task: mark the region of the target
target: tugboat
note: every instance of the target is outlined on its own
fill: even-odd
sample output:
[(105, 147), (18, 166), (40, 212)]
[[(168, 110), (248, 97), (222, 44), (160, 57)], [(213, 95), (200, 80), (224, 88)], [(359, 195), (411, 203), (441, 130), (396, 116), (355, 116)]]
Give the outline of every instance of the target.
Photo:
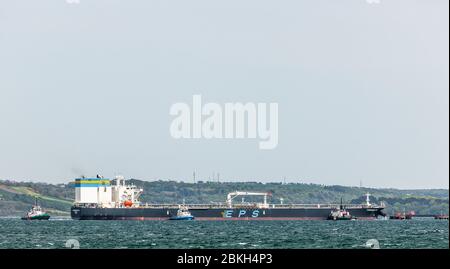
[(25, 216), (21, 217), (22, 220), (48, 220), (50, 217), (51, 216), (41, 209), (37, 202), (37, 198), (36, 197), (35, 203), (30, 210)]
[(394, 215), (389, 217), (391, 218), (389, 219), (396, 220), (411, 220), (415, 214), (415, 213), (416, 212), (412, 211), (408, 213), (403, 212), (403, 213), (398, 212)]
[(446, 215), (441, 212), (439, 215), (435, 215), (434, 218), (434, 219), (439, 220), (449, 220), (449, 215)]
[(180, 206), (177, 212), (177, 215), (175, 216), (170, 217), (169, 220), (194, 220), (194, 216), (192, 215), (191, 214), (186, 206)]
[(333, 221), (340, 220), (356, 220), (356, 218), (351, 215), (345, 208), (342, 203), (342, 198), (341, 201), (340, 207), (341, 208), (332, 210), (327, 219), (328, 220), (335, 220)]

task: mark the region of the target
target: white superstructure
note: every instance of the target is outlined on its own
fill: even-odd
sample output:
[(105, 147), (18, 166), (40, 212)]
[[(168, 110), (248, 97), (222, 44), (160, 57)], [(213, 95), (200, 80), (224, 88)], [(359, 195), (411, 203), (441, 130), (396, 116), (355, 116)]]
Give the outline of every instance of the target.
[(86, 204), (97, 207), (105, 207), (109, 208), (118, 207), (132, 207), (139, 206), (139, 197), (144, 190), (138, 188), (134, 185), (126, 185), (125, 180), (123, 176), (115, 176), (115, 184), (111, 184), (111, 180), (98, 176), (95, 178), (87, 178), (83, 177), (75, 180), (76, 195), (75, 202), (77, 204)]

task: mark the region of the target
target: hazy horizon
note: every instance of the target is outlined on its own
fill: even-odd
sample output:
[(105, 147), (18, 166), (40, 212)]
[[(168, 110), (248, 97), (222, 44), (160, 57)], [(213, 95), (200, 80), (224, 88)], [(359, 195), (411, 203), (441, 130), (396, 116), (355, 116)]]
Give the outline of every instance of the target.
[[(0, 180), (66, 182), (83, 174), (87, 176), (121, 174), (128, 178), (167, 178), (191, 182), (194, 170), (198, 180), (206, 180), (219, 172), (221, 180), (262, 181), (304, 180), (314, 184), (358, 186), (392, 188), (413, 189), (449, 189), (449, 27), (449, 2), (444, 0), (384, 0), (370, 4), (365, 0), (270, 1), (262, 0), (214, 2), (205, 0), (179, 1), (158, 1), (84, 0), (70, 4), (65, 0), (28, 0), (0, 1)], [(171, 105), (179, 102), (192, 103), (192, 95), (201, 94), (205, 102), (279, 103), (279, 145), (274, 150), (259, 150), (258, 141), (249, 139), (219, 140), (210, 139), (177, 140), (171, 137), (169, 129), (173, 117), (168, 113)]]

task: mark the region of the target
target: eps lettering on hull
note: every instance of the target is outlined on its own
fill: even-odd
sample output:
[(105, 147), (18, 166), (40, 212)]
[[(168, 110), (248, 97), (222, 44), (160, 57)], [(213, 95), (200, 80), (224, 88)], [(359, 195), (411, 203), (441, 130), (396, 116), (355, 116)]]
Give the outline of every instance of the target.
[(234, 210), (225, 210), (222, 214), (224, 218), (228, 218), (239, 217), (237, 218), (246, 217), (250, 217), (255, 218), (259, 217), (259, 210), (255, 210), (249, 211), (241, 209), (241, 210), (236, 211), (236, 215)]

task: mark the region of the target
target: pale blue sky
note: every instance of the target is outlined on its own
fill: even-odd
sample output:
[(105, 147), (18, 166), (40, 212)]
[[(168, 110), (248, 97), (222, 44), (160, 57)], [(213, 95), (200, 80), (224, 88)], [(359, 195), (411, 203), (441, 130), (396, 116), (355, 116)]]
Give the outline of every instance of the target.
[[(200, 178), (207, 180), (216, 171), (226, 180), (279, 181), (285, 176), (289, 181), (347, 185), (358, 185), (362, 179), (364, 186), (414, 188), (449, 188), (449, 91), (449, 71), (448, 0), (381, 0), (381, 4), (369, 4), (364, 0), (254, 1), (158, 1), (80, 0), (80, 4), (68, 4), (63, 0), (0, 0), (0, 179), (67, 182), (79, 174), (112, 176), (116, 173), (148, 180), (160, 179), (191, 180), (194, 168)], [(215, 140), (174, 140), (169, 133), (171, 103), (192, 101), (192, 94), (202, 94), (205, 102), (279, 102), (279, 146), (273, 151), (260, 151), (256, 140), (227, 141)]]

